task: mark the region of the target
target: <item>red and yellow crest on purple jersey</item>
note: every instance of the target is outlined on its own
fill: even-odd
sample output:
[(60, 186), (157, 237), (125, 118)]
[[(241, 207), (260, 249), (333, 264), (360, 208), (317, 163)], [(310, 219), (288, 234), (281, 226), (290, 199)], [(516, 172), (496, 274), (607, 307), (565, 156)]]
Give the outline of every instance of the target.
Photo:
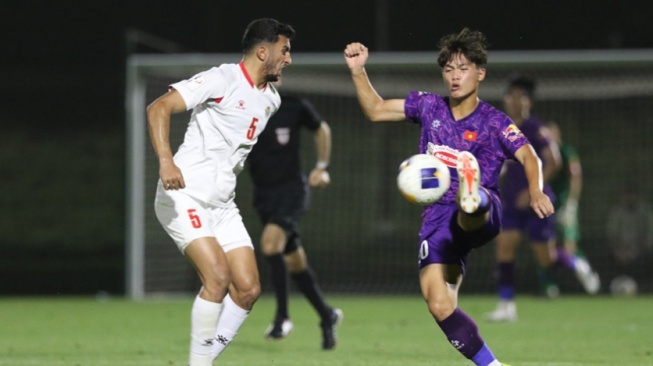
[(504, 137), (510, 141), (511, 142), (513, 142), (518, 139), (523, 137), (524, 136), (520, 129), (514, 124), (510, 124), (503, 132)]
[(463, 139), (471, 142), (475, 142), (477, 138), (478, 134), (477, 132), (466, 130), (463, 135)]

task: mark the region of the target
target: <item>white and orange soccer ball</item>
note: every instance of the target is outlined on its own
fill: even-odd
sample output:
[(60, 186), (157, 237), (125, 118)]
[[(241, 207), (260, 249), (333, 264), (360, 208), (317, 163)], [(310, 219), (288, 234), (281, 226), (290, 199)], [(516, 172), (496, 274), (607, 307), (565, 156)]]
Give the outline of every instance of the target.
[(400, 164), (399, 171), (397, 178), (397, 184), (400, 192), (409, 202), (420, 205), (428, 205), (437, 201), (446, 193), (450, 186), (450, 172), (448, 167), (440, 160), (432, 155), (424, 154), (417, 154), (408, 158)]

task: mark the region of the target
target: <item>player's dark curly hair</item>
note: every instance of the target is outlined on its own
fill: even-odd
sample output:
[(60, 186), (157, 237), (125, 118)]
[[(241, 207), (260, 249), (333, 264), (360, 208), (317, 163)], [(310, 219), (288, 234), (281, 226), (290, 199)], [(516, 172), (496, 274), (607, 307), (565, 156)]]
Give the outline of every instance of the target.
[(280, 35), (286, 36), (289, 39), (293, 39), (296, 33), (292, 26), (287, 24), (282, 23), (274, 19), (268, 18), (261, 18), (253, 21), (247, 26), (242, 39), (242, 51), (245, 54), (252, 50), (255, 46), (261, 43), (276, 43), (279, 39)]
[(513, 89), (519, 89), (523, 91), (529, 98), (529, 99), (534, 100), (536, 91), (536, 83), (535, 79), (527, 75), (519, 73), (514, 73), (509, 77), (508, 85), (506, 91)]
[(484, 34), (479, 31), (473, 31), (465, 27), (460, 33), (447, 35), (441, 38), (438, 46), (440, 51), (438, 59), (438, 63), (441, 68), (445, 66), (455, 54), (461, 53), (470, 61), (478, 66), (483, 67), (487, 62), (487, 48), (489, 45)]

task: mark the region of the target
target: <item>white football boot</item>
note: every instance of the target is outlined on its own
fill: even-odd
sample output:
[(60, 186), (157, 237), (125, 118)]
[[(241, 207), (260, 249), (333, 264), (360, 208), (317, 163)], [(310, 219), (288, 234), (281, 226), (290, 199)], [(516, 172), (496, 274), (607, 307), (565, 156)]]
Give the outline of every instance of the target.
[(460, 208), (466, 213), (471, 214), (477, 210), (480, 204), (480, 197), (479, 193), (480, 181), (480, 169), (477, 161), (472, 153), (464, 151), (459, 154), (457, 162), (457, 170), (459, 182), (458, 192)]
[(576, 257), (574, 262), (575, 266), (575, 273), (577, 278), (584, 288), (587, 293), (592, 295), (597, 294), (600, 289), (600, 279), (598, 274), (592, 270), (588, 262), (585, 258), (580, 257)]
[(485, 315), (485, 319), (492, 322), (514, 322), (518, 321), (516, 307), (516, 303), (513, 301), (500, 300), (497, 305), (497, 308), (493, 311)]

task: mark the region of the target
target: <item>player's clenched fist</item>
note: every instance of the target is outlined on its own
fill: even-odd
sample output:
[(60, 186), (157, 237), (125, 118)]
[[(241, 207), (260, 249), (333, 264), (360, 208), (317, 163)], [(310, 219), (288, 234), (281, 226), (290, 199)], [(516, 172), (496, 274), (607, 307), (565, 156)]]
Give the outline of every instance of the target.
[(360, 68), (364, 66), (369, 55), (367, 47), (360, 43), (355, 42), (347, 45), (344, 51), (345, 59), (349, 68), (353, 70), (353, 69)]

